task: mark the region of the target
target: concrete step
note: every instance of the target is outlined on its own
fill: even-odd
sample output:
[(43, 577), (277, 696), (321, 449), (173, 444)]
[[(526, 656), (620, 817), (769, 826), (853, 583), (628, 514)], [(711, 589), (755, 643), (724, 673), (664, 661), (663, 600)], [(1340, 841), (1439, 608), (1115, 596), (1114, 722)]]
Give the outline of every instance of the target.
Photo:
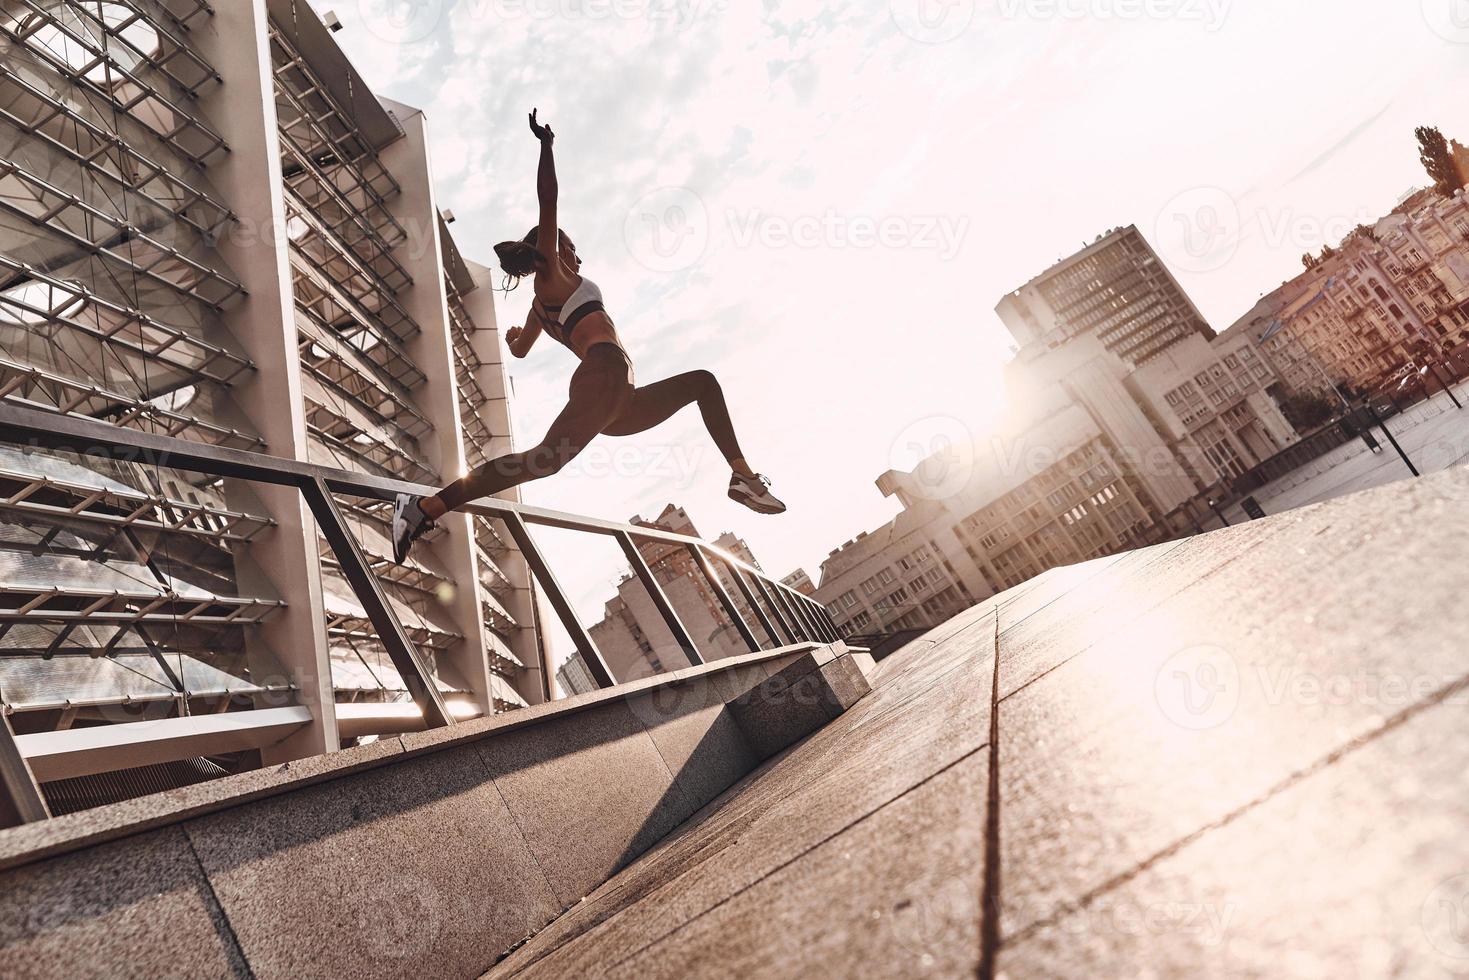
[(866, 652), (810, 644), (703, 665), (637, 683), (441, 729), (386, 738), (374, 744), (0, 832), (0, 963), (23, 964), (26, 976), (59, 977), (94, 972), (100, 963), (116, 975), (393, 976), (474, 976), (637, 858), (763, 762), (836, 718), (870, 691)]

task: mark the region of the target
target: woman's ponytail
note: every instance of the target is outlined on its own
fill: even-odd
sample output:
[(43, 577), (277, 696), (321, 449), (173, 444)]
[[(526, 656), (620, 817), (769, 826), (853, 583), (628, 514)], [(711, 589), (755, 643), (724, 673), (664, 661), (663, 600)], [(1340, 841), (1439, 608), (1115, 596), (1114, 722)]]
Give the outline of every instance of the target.
[(534, 274), (545, 262), (537, 246), (538, 229), (533, 227), (523, 240), (502, 242), (493, 246), (501, 267), (508, 277), (516, 280)]

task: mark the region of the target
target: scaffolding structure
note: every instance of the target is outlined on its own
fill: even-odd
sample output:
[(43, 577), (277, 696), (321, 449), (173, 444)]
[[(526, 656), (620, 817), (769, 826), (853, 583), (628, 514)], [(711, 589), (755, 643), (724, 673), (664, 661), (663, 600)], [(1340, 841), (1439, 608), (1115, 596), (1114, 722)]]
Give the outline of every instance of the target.
[[(391, 150), (404, 133), (356, 74), (315, 14), (300, 0), (222, 6), (198, 0), (0, 0), (0, 403), (91, 420), (226, 452), (240, 450), (422, 484), (467, 464), (444, 454), (445, 434), (462, 428), (462, 444), (480, 454), (495, 431), (482, 412), (504, 396), (505, 378), (487, 373), (463, 294), (476, 288), (446, 232), (428, 275), (407, 229), (440, 227), (437, 213), (414, 211), (403, 190), (429, 180), (425, 167)], [(17, 734), (315, 703), (309, 731), (292, 742), (182, 763), (179, 771), (217, 775), (339, 747), (332, 703), (397, 705), (413, 695), (350, 571), (304, 504), (243, 481), (172, 468), (168, 452), (122, 459), (0, 447), (0, 708)], [(392, 561), (388, 502), (341, 496), (334, 503), (403, 634), (431, 665), (434, 685), (461, 715), (508, 710), (545, 696), (527, 571), (519, 551), (466, 519), (463, 532), (439, 532), (405, 564)], [(412, 353), (426, 332), (442, 333), (455, 361), (441, 380)], [(121, 777), (89, 788), (68, 779), (56, 797), (104, 802), (130, 784)], [(458, 390), (458, 406), (447, 414), (426, 394), (442, 383)], [(445, 288), (449, 303), (424, 303)]]

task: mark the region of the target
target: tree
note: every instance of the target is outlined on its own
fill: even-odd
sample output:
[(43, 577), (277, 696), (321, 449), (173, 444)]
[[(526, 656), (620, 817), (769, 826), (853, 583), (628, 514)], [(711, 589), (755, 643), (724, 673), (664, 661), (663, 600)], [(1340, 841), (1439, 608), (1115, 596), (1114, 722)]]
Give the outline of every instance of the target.
[(1420, 159), (1438, 192), (1446, 197), (1451, 197), (1463, 184), (1462, 176), (1446, 139), (1437, 127), (1418, 127), (1415, 131), (1420, 150)]
[(1308, 433), (1329, 422), (1335, 417), (1337, 405), (1331, 400), (1319, 394), (1302, 392), (1290, 395), (1280, 403), (1281, 412), (1299, 433)]

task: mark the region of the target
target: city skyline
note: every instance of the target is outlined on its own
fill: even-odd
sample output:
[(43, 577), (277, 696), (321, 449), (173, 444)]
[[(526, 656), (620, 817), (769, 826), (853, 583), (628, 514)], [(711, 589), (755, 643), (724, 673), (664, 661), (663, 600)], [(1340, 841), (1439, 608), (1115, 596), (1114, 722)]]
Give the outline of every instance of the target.
[[(891, 10), (818, 14), (814, 5), (694, 10), (683, 22), (607, 14), (593, 20), (507, 4), (330, 4), (342, 18), (338, 40), (381, 90), (426, 109), (445, 204), (466, 220), (466, 252), (485, 256), (492, 241), (521, 234), (533, 222), (533, 146), (505, 138), (533, 103), (558, 127), (565, 220), (604, 287), (645, 379), (703, 366), (721, 371), (755, 465), (792, 491), (793, 516), (768, 522), (722, 509), (723, 477), (692, 416), (642, 439), (603, 441), (591, 461), (644, 473), (604, 480), (580, 470), (527, 492), (534, 503), (621, 518), (676, 499), (749, 540), (774, 568), (815, 567), (833, 543), (892, 518), (895, 509), (874, 490), (820, 500), (823, 485), (871, 486), (875, 475), (910, 458), (906, 430), (928, 417), (952, 418), (977, 431), (1001, 409), (1001, 371), (1010, 342), (990, 310), (997, 297), (1110, 228), (1135, 222), (1215, 329), (1223, 329), (1299, 267), (1299, 256), (1364, 219), (1386, 213), (1409, 187), (1426, 183), (1411, 135), (1415, 124), (1439, 124), (1450, 137), (1466, 133), (1448, 83), (1469, 52), (1436, 32), (1415, 4), (1395, 11), (1363, 3), (1333, 6), (1332, 13), (1233, 3), (1217, 30), (1192, 19), (1117, 20), (976, 13), (963, 32), (945, 43), (925, 44), (906, 34)], [(660, 272), (628, 253), (624, 220), (640, 208), (668, 208), (685, 198), (639, 199), (666, 186), (693, 188), (711, 223), (708, 246), (692, 267)], [(912, 217), (905, 233), (933, 238), (935, 248), (782, 247), (773, 243), (830, 214), (845, 218)], [(514, 364), (517, 437), (535, 437), (558, 405), (571, 364), (542, 353)], [(1168, 208), (1206, 214), (1220, 202), (1219, 187), (1241, 222), (1224, 250), (1192, 261)], [(668, 67), (629, 90), (614, 65), (657, 55)], [(1344, 70), (1363, 59), (1415, 66), (1393, 77)], [(943, 261), (942, 218), (965, 230), (957, 256)], [(817, 394), (803, 378), (840, 371), (843, 390)], [(501, 322), (520, 322), (523, 294), (500, 298)], [(980, 297), (977, 315), (952, 315), (958, 291)], [(550, 46), (560, 57), (527, 59), (522, 52)], [(807, 419), (801, 436), (785, 424), (792, 413)], [(997, 148), (975, 164), (974, 145)], [(920, 339), (896, 325), (922, 323)]]

